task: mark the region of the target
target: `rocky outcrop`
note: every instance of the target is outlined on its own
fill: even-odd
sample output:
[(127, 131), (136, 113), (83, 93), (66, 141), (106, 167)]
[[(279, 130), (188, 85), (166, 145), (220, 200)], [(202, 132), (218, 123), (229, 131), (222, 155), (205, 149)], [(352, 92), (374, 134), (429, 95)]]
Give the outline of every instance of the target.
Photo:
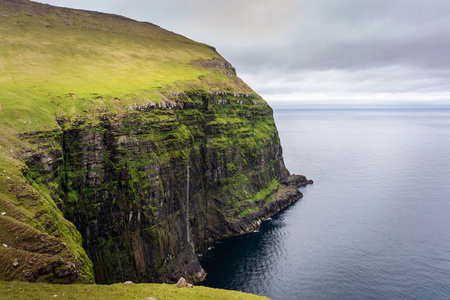
[(281, 185), (279, 190), (274, 194), (273, 199), (260, 207), (254, 212), (246, 215), (239, 220), (230, 225), (230, 232), (236, 233), (233, 235), (240, 235), (252, 232), (260, 226), (262, 222), (266, 220), (303, 197), (303, 194), (298, 189), (298, 187), (313, 183), (312, 180), (307, 180), (304, 176), (298, 175), (293, 175), (289, 176), (290, 180)]

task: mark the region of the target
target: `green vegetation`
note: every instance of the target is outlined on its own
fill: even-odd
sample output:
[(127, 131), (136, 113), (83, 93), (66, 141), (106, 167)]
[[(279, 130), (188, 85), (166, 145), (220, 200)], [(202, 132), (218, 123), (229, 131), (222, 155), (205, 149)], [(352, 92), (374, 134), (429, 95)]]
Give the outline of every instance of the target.
[[(255, 211), (271, 200), (280, 185), (275, 178), (279, 165), (279, 142), (270, 107), (236, 75), (232, 66), (210, 47), (193, 41), (148, 23), (137, 22), (119, 16), (51, 7), (23, 0), (4, 0), (0, 4), (0, 211), (0, 242), (9, 246), (0, 248), (0, 281), (11, 279), (53, 283), (94, 282), (94, 274), (100, 282), (121, 282), (126, 268), (138, 280), (147, 280), (169, 264), (184, 247), (183, 235), (185, 231), (178, 223), (184, 216), (186, 165), (191, 167), (191, 189), (195, 189), (190, 210), (191, 228), (197, 247), (220, 236), (204, 236), (209, 222), (222, 226), (228, 226), (214, 217), (223, 215), (228, 224)], [(85, 240), (90, 229), (101, 231), (84, 250), (81, 235), (71, 222), (78, 226)], [(113, 238), (108, 230), (116, 230)], [(94, 286), (77, 286), (87, 289)]]
[(84, 285), (80, 284), (68, 285), (33, 284), (21, 282), (0, 282), (0, 295), (3, 300), (12, 299), (72, 299), (76, 300), (81, 299), (106, 299), (111, 300), (118, 299), (122, 300), (131, 299), (149, 299), (150, 296), (157, 300), (164, 299), (183, 299), (187, 300), (192, 299), (221, 299), (226, 300), (239, 299), (256, 299), (269, 299), (266, 297), (258, 296), (242, 292), (214, 289), (201, 286), (195, 286), (192, 288), (178, 288), (174, 285), (160, 284), (138, 284), (90, 285)]
[(269, 196), (279, 189), (280, 185), (276, 179), (274, 178), (268, 187), (265, 188), (260, 190), (259, 192), (252, 197), (251, 201), (257, 202), (262, 200), (266, 200), (267, 203), (273, 199)]

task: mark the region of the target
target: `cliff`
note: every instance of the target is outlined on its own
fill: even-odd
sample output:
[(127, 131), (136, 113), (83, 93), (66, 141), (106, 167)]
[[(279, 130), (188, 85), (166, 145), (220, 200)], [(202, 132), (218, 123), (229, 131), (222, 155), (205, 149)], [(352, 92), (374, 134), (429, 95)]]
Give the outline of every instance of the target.
[(0, 119), (0, 211), (0, 243), (8, 246), (0, 248), (1, 279), (56, 282), (90, 282), (109, 283), (131, 280), (138, 282), (172, 282), (183, 276), (196, 283), (206, 276), (195, 255), (196, 250), (213, 241), (252, 231), (264, 220), (302, 197), (297, 187), (309, 183), (304, 176), (290, 175), (284, 165), (280, 143), (270, 107), (236, 75), (235, 69), (210, 46), (198, 43), (149, 23), (138, 22), (119, 16), (60, 8), (24, 1), (0, 1), (0, 81), (2, 85)]

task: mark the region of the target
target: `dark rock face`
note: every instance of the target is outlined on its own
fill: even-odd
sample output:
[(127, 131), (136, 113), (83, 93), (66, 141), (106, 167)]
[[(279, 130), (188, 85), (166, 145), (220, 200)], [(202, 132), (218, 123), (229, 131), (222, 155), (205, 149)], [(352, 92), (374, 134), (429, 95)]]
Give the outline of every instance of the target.
[[(42, 149), (29, 157), (28, 166), (37, 169), (52, 191), (52, 196), (68, 220), (72, 221), (83, 237), (83, 246), (93, 263), (97, 283), (110, 283), (131, 280), (135, 282), (175, 282), (182, 276), (190, 282), (202, 281), (206, 275), (193, 251), (216, 240), (253, 231), (264, 220), (302, 197), (297, 187), (309, 183), (304, 176), (290, 175), (284, 166), (282, 151), (270, 108), (265, 102), (254, 95), (218, 93), (193, 92), (174, 95), (169, 103), (130, 108), (128, 113), (121, 115), (103, 115), (91, 123), (83, 120), (60, 119), (61, 132), (51, 138), (60, 145), (60, 150)], [(44, 145), (47, 138), (29, 136), (34, 143)]]

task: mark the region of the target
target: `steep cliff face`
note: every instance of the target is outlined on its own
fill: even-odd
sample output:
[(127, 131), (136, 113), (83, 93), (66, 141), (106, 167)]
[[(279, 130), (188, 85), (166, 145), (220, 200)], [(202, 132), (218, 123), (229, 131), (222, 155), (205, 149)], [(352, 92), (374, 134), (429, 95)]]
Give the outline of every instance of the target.
[[(195, 250), (212, 241), (253, 230), (260, 222), (302, 196), (295, 187), (307, 182), (303, 177), (297, 182), (288, 182), (292, 179), (284, 166), (280, 145), (270, 109), (265, 103), (255, 101), (255, 95), (229, 95), (197, 92), (175, 96), (167, 107), (138, 107), (121, 116), (105, 114), (94, 127), (88, 124), (70, 124), (70, 120), (60, 120), (61, 127), (70, 127), (56, 135), (55, 142), (61, 145), (59, 153), (50, 157), (45, 151), (33, 155), (28, 161), (29, 169), (37, 168), (38, 177), (58, 187), (52, 190), (53, 196), (67, 219), (73, 222), (83, 237), (83, 245), (93, 263), (97, 282), (108, 283), (126, 280), (171, 282), (183, 275), (193, 281), (200, 281), (205, 275), (194, 254)], [(39, 137), (29, 136), (30, 141), (39, 145), (46, 144)]]
[[(236, 76), (234, 68), (211, 48), (167, 32), (152, 25), (135, 22), (121, 17), (56, 8), (25, 1), (0, 1), (0, 7), (10, 26), (23, 35), (29, 31), (16, 28), (16, 19), (45, 24), (45, 30), (61, 28), (58, 37), (69, 28), (79, 27), (72, 40), (84, 37), (83, 29), (95, 30), (96, 39), (88, 46), (101, 50), (98, 40), (110, 35), (111, 28), (121, 31), (113, 37), (118, 39), (124, 34), (133, 41), (133, 34), (148, 38), (149, 47), (165, 43), (164, 50), (176, 54), (177, 62), (173, 66), (164, 59), (156, 59), (154, 53), (160, 54), (157, 48), (149, 52), (150, 58), (139, 52), (127, 54), (114, 64), (132, 73), (145, 62), (168, 69), (171, 77), (150, 75), (146, 80), (158, 81), (155, 87), (140, 78), (118, 90), (115, 83), (121, 80), (107, 64), (113, 58), (108, 53), (89, 63), (91, 68), (104, 68), (98, 78), (88, 72), (91, 80), (97, 80), (97, 85), (78, 87), (60, 79), (61, 74), (50, 79), (53, 86), (35, 90), (39, 96), (34, 103), (46, 106), (43, 118), (14, 106), (12, 92), (18, 88), (11, 80), (15, 75), (4, 76), (4, 80), (10, 84), (5, 94), (12, 109), (5, 112), (5, 125), (12, 129), (3, 134), (8, 140), (0, 149), (5, 158), (9, 150), (18, 154), (9, 157), (9, 171), (15, 174), (7, 189), (0, 190), (0, 205), (17, 211), (16, 216), (23, 215), (5, 223), (8, 228), (15, 222), (28, 229), (18, 236), (39, 246), (37, 250), (22, 242), (15, 242), (15, 248), (23, 252), (28, 269), (19, 277), (11, 253), (0, 252), (0, 260), (11, 270), (5, 278), (67, 282), (92, 280), (92, 265), (96, 283), (110, 283), (128, 280), (140, 282), (172, 282), (183, 276), (196, 283), (206, 276), (195, 255), (196, 250), (213, 241), (253, 231), (263, 220), (302, 197), (297, 187), (309, 183), (303, 176), (290, 175), (284, 165), (281, 148), (271, 109), (264, 101)], [(39, 268), (32, 269), (27, 253), (47, 255), (49, 261), (36, 262)], [(33, 126), (18, 126), (12, 118), (20, 113), (26, 113)], [(61, 55), (50, 52), (45, 56), (72, 59), (76, 52)], [(53, 66), (50, 71), (70, 74), (70, 68)], [(7, 51), (13, 51), (14, 38), (6, 35)], [(74, 70), (75, 83), (84, 74)], [(102, 74), (110, 70), (110, 81), (103, 79)], [(72, 68), (82, 69), (87, 66), (83, 64)], [(0, 238), (12, 239), (12, 233)], [(21, 69), (13, 62), (14, 69)], [(80, 47), (80, 43), (68, 47)], [(139, 46), (146, 42), (139, 40)]]

